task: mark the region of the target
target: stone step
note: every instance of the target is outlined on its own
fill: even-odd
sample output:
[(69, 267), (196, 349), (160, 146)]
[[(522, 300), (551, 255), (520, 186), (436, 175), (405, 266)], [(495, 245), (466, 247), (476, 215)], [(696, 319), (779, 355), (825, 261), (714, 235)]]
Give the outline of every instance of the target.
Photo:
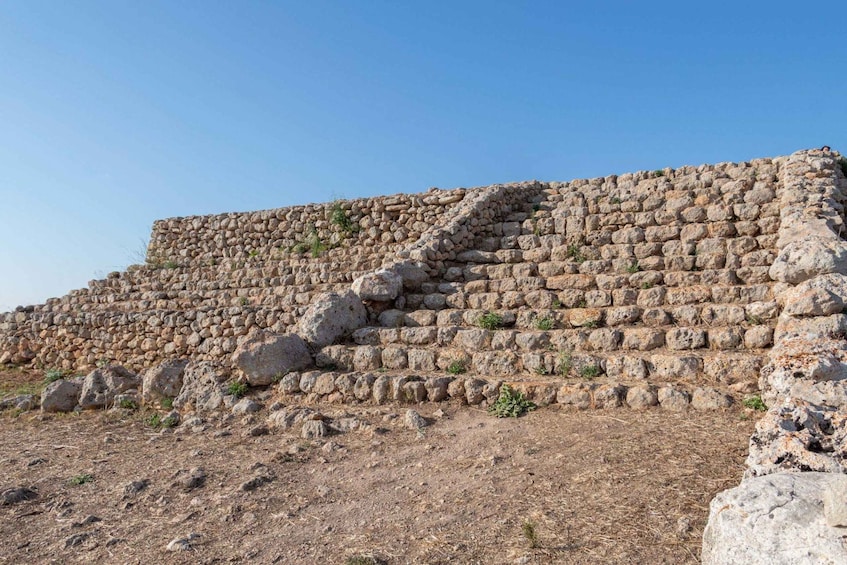
[(439, 371), (471, 374), (501, 378), (523, 376), (556, 375), (567, 378), (595, 379), (604, 377), (629, 382), (665, 382), (722, 383), (727, 386), (738, 385), (744, 389), (755, 389), (759, 371), (767, 359), (767, 351), (761, 349), (737, 351), (675, 350), (660, 347), (649, 351), (589, 351), (567, 347), (548, 349), (541, 344), (532, 348), (498, 348), (493, 344), (477, 349), (426, 344), (412, 345), (394, 343), (386, 345), (334, 345), (323, 348), (316, 357), (317, 366), (347, 371), (406, 370), (428, 372)]
[(507, 380), (444, 375), (440, 376), (370, 372), (331, 372), (309, 371), (301, 373), (289, 373), (283, 377), (276, 388), (283, 398), (293, 400), (300, 397), (307, 402), (386, 403), (390, 402), (411, 403), (452, 401), (483, 408), (493, 406), (505, 384), (539, 406), (557, 404), (567, 408), (580, 410), (620, 408), (645, 409), (656, 407), (681, 412), (690, 408), (702, 410), (725, 409), (740, 399), (738, 392), (719, 387), (672, 384), (654, 385), (648, 383), (626, 384), (615, 382), (564, 382), (552, 379), (537, 379)]

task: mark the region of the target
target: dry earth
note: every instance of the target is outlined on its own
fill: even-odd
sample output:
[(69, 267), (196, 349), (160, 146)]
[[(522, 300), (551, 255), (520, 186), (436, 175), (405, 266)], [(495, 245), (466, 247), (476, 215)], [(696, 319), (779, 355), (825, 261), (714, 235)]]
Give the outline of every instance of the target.
[[(33, 412), (0, 416), (0, 490), (15, 486), (29, 487), (38, 494), (34, 499), (0, 507), (0, 563), (242, 563), (699, 563), (700, 540), (712, 495), (739, 482), (756, 414), (740, 407), (723, 412), (686, 412), (614, 410), (573, 412), (550, 406), (517, 419), (498, 420), (480, 410), (449, 404), (424, 404), (416, 407), (432, 424), (418, 433), (403, 426), (405, 406), (320, 406), (327, 416), (351, 415), (369, 423), (361, 429), (319, 440), (301, 440), (297, 429), (254, 437), (245, 432), (265, 420), (266, 410), (245, 421), (233, 417), (211, 420), (209, 429), (197, 433), (151, 429), (143, 411), (118, 411), (46, 416)], [(0, 393), (27, 386), (38, 377), (17, 372), (0, 372)], [(190, 537), (183, 552), (165, 549), (171, 540)], [(202, 468), (206, 480), (191, 480), (190, 471)], [(534, 529), (536, 544), (531, 541), (527, 524)]]

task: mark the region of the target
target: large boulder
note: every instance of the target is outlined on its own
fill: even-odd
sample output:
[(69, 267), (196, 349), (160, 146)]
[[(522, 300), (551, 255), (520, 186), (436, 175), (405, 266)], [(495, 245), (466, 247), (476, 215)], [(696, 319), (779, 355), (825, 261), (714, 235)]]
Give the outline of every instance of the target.
[(224, 383), (229, 379), (229, 373), (220, 365), (211, 361), (192, 361), (186, 366), (183, 376), (183, 384), (180, 392), (173, 403), (174, 408), (181, 410), (193, 410), (199, 413), (217, 410), (223, 405), (226, 393)]
[(842, 539), (847, 533), (845, 522), (847, 479), (843, 474), (809, 472), (805, 473), (779, 473), (744, 480), (739, 486), (720, 493), (711, 502), (709, 519), (703, 535), (702, 560), (703, 565), (833, 565), (847, 563), (847, 547)]
[(41, 394), (41, 410), (44, 412), (68, 412), (72, 411), (77, 407), (82, 386), (82, 379), (74, 379), (70, 380), (60, 379), (51, 383), (44, 388)]
[(381, 269), (374, 272), (368, 273), (355, 279), (351, 286), (351, 290), (364, 301), (369, 301), (386, 302), (394, 300), (401, 293), (403, 286), (403, 280), (401, 276), (390, 270)]
[(232, 361), (244, 374), (249, 384), (256, 386), (266, 386), (290, 372), (302, 370), (312, 364), (312, 357), (304, 340), (296, 334), (276, 335), (262, 331), (256, 333), (246, 340), (237, 348), (232, 357)]
[(89, 409), (107, 407), (113, 403), (116, 395), (135, 389), (141, 384), (141, 380), (138, 376), (119, 365), (111, 365), (101, 368), (95, 369), (84, 378), (79, 398), (79, 404), (82, 409)]
[(153, 403), (167, 398), (172, 399), (178, 396), (183, 384), (183, 375), (188, 362), (187, 360), (169, 360), (147, 370), (142, 377), (142, 400), (146, 403)]
[(351, 289), (342, 293), (323, 293), (317, 297), (298, 322), (295, 329), (295, 333), (303, 338), (312, 348), (317, 349), (333, 344), (340, 338), (365, 325), (367, 321), (367, 313), (362, 301)]

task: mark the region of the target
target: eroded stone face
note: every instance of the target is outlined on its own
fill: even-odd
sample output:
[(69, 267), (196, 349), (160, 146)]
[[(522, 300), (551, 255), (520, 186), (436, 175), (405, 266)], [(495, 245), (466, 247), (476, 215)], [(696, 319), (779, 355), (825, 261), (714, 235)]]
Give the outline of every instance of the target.
[(232, 356), (233, 363), (244, 375), (249, 384), (255, 386), (266, 386), (279, 379), (287, 373), (304, 369), (312, 364), (312, 357), (304, 340), (296, 334), (276, 335), (266, 332), (257, 332), (241, 344)]
[(361, 299), (351, 290), (341, 293), (326, 293), (317, 297), (298, 322), (294, 332), (301, 337), (313, 348), (319, 348), (331, 345), (343, 336), (348, 335), (365, 325), (367, 321), (367, 314)]

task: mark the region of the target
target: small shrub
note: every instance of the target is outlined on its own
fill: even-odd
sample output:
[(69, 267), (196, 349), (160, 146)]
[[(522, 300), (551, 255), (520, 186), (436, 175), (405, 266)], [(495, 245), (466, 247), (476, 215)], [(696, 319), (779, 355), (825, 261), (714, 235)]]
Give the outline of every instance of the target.
[(767, 407), (759, 395), (755, 395), (747, 398), (743, 400), (742, 404), (746, 407), (758, 411), (766, 411)]
[(664, 176), (664, 172), (662, 169), (658, 169), (654, 171), (654, 176), (657, 177), (662, 177)]
[(496, 313), (491, 312), (487, 312), (481, 316), (478, 322), (479, 327), (488, 330), (494, 330), (502, 326), (503, 322), (502, 316)]
[(259, 254), (259, 250), (257, 249), (252, 249), (248, 254), (249, 257), (253, 258), (258, 256)]
[(90, 474), (86, 473), (84, 474), (76, 475), (69, 480), (69, 484), (75, 486), (82, 485), (93, 481), (94, 477)]
[(228, 385), (227, 390), (227, 394), (231, 395), (237, 398), (243, 397), (247, 392), (249, 388), (249, 384), (237, 381), (233, 381)]
[(600, 375), (600, 368), (596, 365), (587, 365), (582, 367), (581, 366), (579, 373), (582, 378), (589, 380), (595, 378)]
[(119, 407), (123, 409), (127, 409), (134, 410), (138, 408), (138, 404), (134, 400), (127, 398), (122, 398), (119, 403)]
[(557, 299), (553, 299), (551, 306), (554, 309), (560, 309), (564, 306), (558, 298)]
[(522, 523), (522, 533), (529, 543), (530, 548), (536, 548), (539, 546), (539, 542), (535, 526), (532, 521), (527, 520)]
[(649, 289), (653, 287), (653, 283), (647, 282), (646, 281), (641, 284), (641, 288), (647, 290), (645, 289)]
[(467, 369), (465, 362), (462, 360), (453, 360), (449, 365), (447, 369), (448, 374), (457, 375), (465, 373)]
[(748, 315), (746, 319), (747, 323), (753, 325), (759, 325), (763, 324), (763, 321), (761, 317), (753, 315)]
[(545, 365), (541, 364), (537, 366), (536, 366), (534, 370), (534, 373), (540, 376), (546, 376), (550, 373), (549, 372)]
[(247, 306), (249, 303), (249, 301), (247, 297), (241, 297), (239, 300), (239, 305), (242, 306)]
[(168, 269), (175, 269), (179, 267), (178, 263), (172, 260), (168, 260), (163, 263), (163, 268)]
[(560, 351), (558, 357), (558, 364), (557, 371), (560, 376), (565, 377), (569, 375), (573, 367), (573, 363), (572, 354), (570, 351)]
[(582, 299), (578, 301), (576, 305), (577, 308), (586, 308), (587, 306), (587, 301), (584, 299)]
[(535, 321), (535, 328), (542, 331), (546, 331), (551, 330), (554, 326), (554, 322), (550, 317), (545, 317)]
[(342, 206), (340, 202), (336, 202), (331, 206), (330, 218), (330, 222), (338, 227), (343, 232), (348, 235), (359, 231), (360, 226), (352, 221)]
[(631, 274), (637, 273), (637, 272), (641, 271), (641, 269), (638, 263), (639, 262), (635, 262), (633, 263), (627, 267), (627, 272)]
[(155, 429), (171, 428), (176, 425), (177, 421), (174, 417), (170, 416), (163, 418), (158, 413), (154, 413), (146, 419), (146, 424)]
[(584, 262), (588, 258), (582, 253), (580, 245), (575, 244), (570, 244), (567, 251), (567, 256), (576, 263), (580, 263)]
[(44, 385), (47, 385), (58, 380), (64, 379), (67, 375), (66, 371), (59, 369), (49, 369), (45, 371), (44, 380)]
[(489, 413), (499, 418), (510, 417), (518, 417), (529, 411), (535, 410), (536, 406), (533, 402), (529, 401), (522, 392), (513, 390), (509, 385), (505, 384), (501, 386), (499, 396), (496, 402), (489, 409)]
[(161, 406), (166, 409), (172, 409), (174, 404), (174, 399), (169, 397), (168, 397), (161, 399)]
[(370, 556), (357, 555), (357, 556), (348, 557), (345, 562), (345, 565), (380, 565), (380, 561)]
[(611, 198), (610, 199), (610, 203), (613, 204), (621, 204), (621, 199), (617, 197), (613, 197)]

